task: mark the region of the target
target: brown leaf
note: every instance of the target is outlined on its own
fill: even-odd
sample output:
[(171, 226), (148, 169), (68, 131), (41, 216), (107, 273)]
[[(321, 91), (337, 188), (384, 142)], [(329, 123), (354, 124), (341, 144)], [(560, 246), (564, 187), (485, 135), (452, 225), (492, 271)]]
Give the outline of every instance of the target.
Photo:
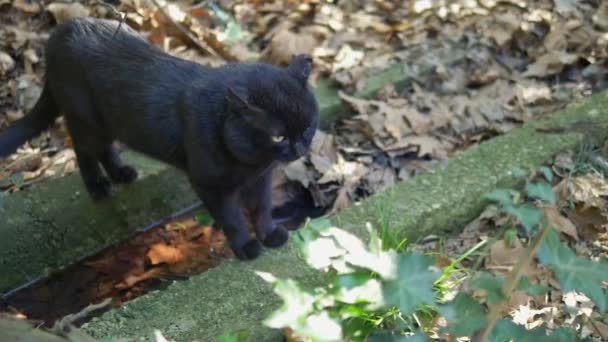
[(293, 181), (297, 181), (302, 184), (306, 188), (308, 188), (311, 181), (311, 176), (308, 172), (307, 168), (305, 164), (304, 158), (302, 158), (290, 163), (283, 169), (288, 179)]
[(167, 245), (163, 243), (153, 244), (150, 249), (146, 255), (152, 265), (155, 265), (163, 263), (171, 264), (176, 263), (183, 260), (184, 256), (181, 250), (172, 246)]
[(542, 209), (548, 220), (551, 225), (558, 231), (573, 238), (574, 240), (579, 241), (579, 238), (576, 227), (569, 219), (561, 215), (558, 209), (554, 206), (544, 206), (540, 209)]
[(88, 17), (90, 13), (89, 9), (83, 5), (77, 2), (71, 3), (70, 4), (66, 3), (55, 2), (47, 6), (47, 10), (52, 13), (55, 19), (58, 23), (62, 23), (69, 19), (73, 18), (84, 17)]
[(285, 65), (289, 64), (293, 57), (293, 55), (302, 54), (312, 54), (314, 48), (317, 44), (315, 37), (311, 34), (302, 32), (296, 33), (284, 28), (273, 36), (264, 54), (264, 58), (268, 60), (273, 64), (278, 65)]
[(525, 249), (519, 240), (515, 239), (513, 242), (514, 246), (512, 247), (508, 246), (506, 240), (498, 240), (491, 246), (490, 253), (486, 267), (493, 273), (497, 275), (503, 275), (503, 276), (509, 272), (511, 267), (515, 265), (520, 258), (524, 255)]
[(576, 62), (579, 58), (578, 54), (569, 53), (562, 51), (551, 51), (537, 59), (533, 64), (529, 65), (527, 70), (522, 75), (525, 77), (543, 77), (561, 72), (565, 66)]
[(332, 208), (329, 213), (336, 213), (344, 209), (348, 206), (350, 202), (348, 196), (348, 191), (347, 187), (342, 187), (338, 192), (337, 196), (335, 200)]
[(24, 12), (31, 14), (36, 14), (40, 12), (41, 8), (37, 1), (25, 0), (17, 0), (13, 1), (13, 7), (14, 7)]
[(15, 62), (13, 58), (7, 53), (3, 51), (0, 51), (0, 76), (2, 76), (6, 74), (12, 70), (15, 66)]
[(589, 173), (581, 176), (570, 178), (566, 178), (559, 183), (555, 188), (556, 192), (563, 198), (574, 200), (574, 201), (583, 203), (586, 205), (601, 208), (605, 206), (605, 201), (603, 197), (608, 197), (608, 184), (601, 175), (594, 173)]

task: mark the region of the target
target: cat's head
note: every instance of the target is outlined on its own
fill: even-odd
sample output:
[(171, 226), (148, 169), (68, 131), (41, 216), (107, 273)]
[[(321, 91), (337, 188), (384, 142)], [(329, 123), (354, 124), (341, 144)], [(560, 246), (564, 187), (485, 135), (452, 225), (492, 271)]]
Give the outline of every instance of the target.
[(312, 59), (305, 55), (297, 55), (286, 68), (279, 68), (266, 65), (258, 65), (249, 75), (249, 81), (245, 87), (236, 88), (228, 87), (226, 92), (225, 99), (230, 115), (224, 127), (224, 142), (232, 154), (241, 161), (253, 163), (270, 160), (284, 162), (288, 162), (298, 159), (308, 151), (318, 125), (318, 106), (314, 95), (307, 85), (312, 66)]

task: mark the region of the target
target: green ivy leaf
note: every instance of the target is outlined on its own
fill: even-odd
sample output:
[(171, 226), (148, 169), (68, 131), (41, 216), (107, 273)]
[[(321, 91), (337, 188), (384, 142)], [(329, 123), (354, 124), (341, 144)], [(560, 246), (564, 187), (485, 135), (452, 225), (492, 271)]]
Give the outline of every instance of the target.
[(471, 336), (485, 325), (486, 321), (485, 313), (483, 307), (469, 295), (462, 293), (458, 293), (456, 297), (450, 302), (439, 307), (439, 311), (448, 323), (448, 330), (454, 337), (467, 336)]
[(544, 182), (528, 183), (526, 188), (528, 196), (547, 202), (551, 204), (555, 204), (556, 198), (552, 188), (549, 184), (543, 181)]
[(541, 172), (546, 180), (550, 183), (554, 182), (553, 181), (553, 173), (550, 168), (546, 167), (547, 166), (543, 166), (539, 168), (539, 172)]
[(200, 213), (195, 216), (195, 220), (200, 224), (206, 226), (212, 225), (215, 221), (211, 215), (210, 213), (205, 211), (205, 212)]
[(482, 290), (486, 293), (489, 304), (493, 304), (504, 300), (505, 296), (502, 290), (502, 287), (506, 279), (502, 278), (496, 277), (488, 273), (482, 273), (471, 281), (471, 285), (473, 288)]
[(544, 294), (548, 292), (549, 291), (549, 287), (539, 284), (535, 284), (531, 283), (529, 279), (525, 276), (523, 276), (520, 280), (518, 284), (517, 289), (522, 291), (532, 296), (539, 296)]
[(310, 294), (300, 288), (296, 282), (291, 279), (285, 280), (276, 280), (273, 285), (274, 291), (283, 300), (283, 305), (269, 316), (263, 323), (269, 327), (278, 329), (286, 327), (296, 327), (301, 326), (306, 319), (314, 310), (314, 297)]
[(509, 190), (502, 189), (498, 189), (486, 195), (485, 197), (489, 200), (496, 202), (502, 206), (504, 207), (508, 207), (513, 205), (513, 201), (511, 193)]
[(399, 255), (397, 261), (397, 278), (388, 280), (383, 282), (383, 293), (386, 304), (396, 306), (404, 314), (413, 314), (417, 308), (423, 304), (430, 304), (435, 302), (435, 294), (432, 289), (434, 282), (439, 276), (439, 272), (429, 269), (433, 262), (432, 258), (417, 253)]
[(216, 338), (216, 342), (245, 342), (249, 341), (250, 336), (252, 332), (245, 330), (240, 330), (242, 331), (234, 332), (229, 332), (222, 335)]
[(370, 272), (354, 272), (356, 273), (351, 273), (339, 275), (337, 279), (337, 286), (349, 289), (358, 286), (362, 285), (372, 278)]
[(524, 341), (534, 342), (549, 341), (543, 328), (539, 328), (528, 330), (523, 326), (516, 324), (509, 319), (500, 319), (497, 323), (487, 341), (487, 342)]
[(505, 207), (505, 211), (510, 214), (516, 217), (518, 221), (522, 224), (529, 234), (535, 226), (541, 221), (542, 217), (542, 212), (538, 208), (531, 206), (525, 205), (517, 207)]
[(594, 301), (594, 302), (602, 312), (605, 312), (607, 306), (606, 299), (606, 294), (599, 285), (603, 281), (608, 281), (608, 265), (604, 262), (593, 262), (585, 258), (576, 256), (572, 251), (561, 243), (558, 234), (552, 229), (542, 243), (538, 253), (538, 257), (542, 264), (546, 265), (554, 272), (563, 292), (575, 290), (583, 293)]
[(517, 167), (511, 171), (511, 175), (516, 178), (523, 178), (527, 176), (527, 172), (521, 168)]
[(554, 329), (550, 336), (546, 338), (547, 341), (556, 342), (566, 342), (577, 341), (577, 335), (572, 329), (564, 328), (566, 327), (562, 327), (557, 329)]

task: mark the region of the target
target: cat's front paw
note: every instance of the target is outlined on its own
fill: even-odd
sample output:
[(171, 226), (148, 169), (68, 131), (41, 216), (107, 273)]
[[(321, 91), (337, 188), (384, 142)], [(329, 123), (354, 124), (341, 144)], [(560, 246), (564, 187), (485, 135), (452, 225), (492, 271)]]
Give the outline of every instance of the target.
[(112, 180), (116, 183), (130, 184), (131, 183), (135, 181), (138, 177), (138, 173), (136, 169), (130, 166), (126, 165), (119, 167), (114, 175), (112, 175)]
[(239, 259), (244, 260), (251, 260), (256, 258), (260, 255), (262, 251), (262, 246), (256, 239), (252, 239), (246, 243), (241, 247), (232, 247), (233, 252)]
[(271, 248), (277, 248), (283, 246), (287, 242), (289, 235), (288, 231), (281, 226), (277, 226), (272, 232), (267, 235), (263, 242), (264, 246)]
[(109, 198), (111, 194), (111, 184), (109, 180), (105, 177), (101, 177), (93, 181), (89, 181), (85, 182), (86, 187), (92, 198), (96, 201), (100, 201)]

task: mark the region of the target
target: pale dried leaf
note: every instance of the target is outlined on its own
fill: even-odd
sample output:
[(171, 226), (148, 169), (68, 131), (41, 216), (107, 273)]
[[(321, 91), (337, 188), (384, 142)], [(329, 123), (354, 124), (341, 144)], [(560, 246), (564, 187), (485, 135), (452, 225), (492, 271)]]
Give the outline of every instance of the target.
[(574, 240), (579, 241), (579, 238), (576, 227), (567, 217), (563, 216), (555, 206), (544, 206), (541, 208), (544, 213), (552, 227), (558, 231), (573, 238)]
[(58, 23), (62, 23), (72, 18), (88, 17), (90, 13), (90, 9), (78, 2), (70, 3), (55, 2), (48, 5), (46, 9), (53, 14), (54, 18)]
[(304, 158), (302, 158), (288, 164), (284, 169), (284, 171), (288, 178), (293, 181), (297, 181), (301, 184), (306, 188), (308, 188), (311, 181), (311, 177), (308, 173)]

